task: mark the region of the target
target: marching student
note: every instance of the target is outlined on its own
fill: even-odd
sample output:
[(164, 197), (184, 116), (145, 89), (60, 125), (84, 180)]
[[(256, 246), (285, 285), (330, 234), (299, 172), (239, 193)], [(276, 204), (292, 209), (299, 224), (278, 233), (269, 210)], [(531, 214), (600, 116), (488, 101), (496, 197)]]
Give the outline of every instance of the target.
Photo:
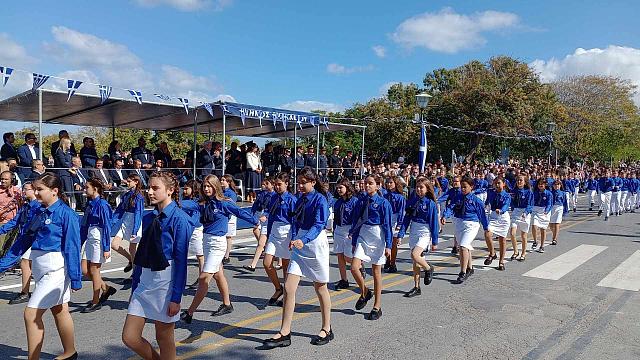
[[(142, 221), (144, 229), (138, 250), (134, 259), (135, 268), (132, 277), (132, 293), (125, 322), (122, 331), (122, 342), (143, 359), (174, 359), (176, 355), (174, 335), (175, 322), (179, 320), (180, 303), (186, 283), (188, 245), (193, 229), (189, 217), (178, 205), (179, 182), (174, 174), (162, 171), (151, 174), (148, 180), (148, 195), (150, 203), (155, 206), (155, 210), (145, 216)], [(153, 321), (155, 328), (155, 337), (159, 347), (159, 352), (142, 336), (146, 320)]]
[(377, 320), (382, 316), (381, 303), (382, 280), (381, 267), (386, 263), (386, 256), (391, 255), (392, 239), (392, 215), (393, 211), (389, 202), (379, 193), (376, 178), (370, 175), (365, 178), (366, 198), (359, 200), (354, 211), (358, 218), (354, 217), (350, 233), (353, 249), (353, 256), (350, 270), (361, 291), (355, 306), (356, 310), (362, 310), (373, 295), (372, 291), (366, 287), (364, 278), (361, 273), (362, 262), (371, 262), (372, 270), (374, 281), (374, 291), (375, 295), (374, 304), (368, 318), (370, 320)]
[(104, 184), (96, 178), (92, 178), (87, 181), (85, 185), (85, 191), (88, 202), (80, 226), (80, 239), (83, 244), (82, 259), (82, 267), (83, 273), (91, 279), (93, 288), (93, 298), (82, 311), (82, 313), (89, 313), (100, 309), (110, 296), (116, 293), (116, 288), (109, 286), (102, 280), (100, 270), (103, 263), (110, 262), (111, 251), (110, 242), (110, 231), (112, 223), (112, 212), (111, 207), (107, 201), (103, 199), (104, 193)]
[(461, 270), (455, 283), (462, 284), (474, 271), (472, 264), (472, 260), (471, 251), (473, 250), (472, 243), (476, 236), (481, 225), (486, 232), (489, 228), (483, 201), (473, 194), (474, 180), (469, 177), (461, 178), (461, 192), (452, 199), (441, 219), (441, 224), (444, 225), (446, 217), (453, 215), (457, 220), (454, 222), (455, 226), (455, 232), (460, 248), (460, 262)]
[(436, 203), (436, 198), (433, 187), (426, 178), (421, 178), (416, 181), (415, 190), (416, 195), (409, 200), (406, 207), (406, 212), (398, 236), (399, 240), (403, 238), (407, 230), (410, 226), (409, 244), (413, 266), (414, 287), (403, 296), (408, 297), (412, 297), (421, 295), (420, 282), (420, 268), (424, 269), (424, 284), (429, 286), (433, 279), (434, 267), (426, 261), (422, 251), (429, 252), (432, 245), (438, 245), (439, 223), (439, 215)]
[[(133, 261), (137, 247), (142, 235), (142, 219), (144, 208), (144, 197), (142, 194), (142, 180), (138, 175), (133, 173), (128, 175), (125, 181), (127, 187), (129, 191), (123, 195), (119, 204), (113, 214), (113, 226), (111, 232), (112, 239), (111, 244), (111, 248), (129, 260), (128, 264), (124, 269), (125, 273), (131, 271), (133, 267)], [(123, 239), (129, 241), (129, 252), (120, 246)]]
[(63, 352), (57, 359), (77, 359), (74, 336), (74, 324), (68, 308), (71, 290), (78, 290), (82, 288), (80, 257), (81, 243), (78, 216), (66, 203), (62, 182), (57, 175), (47, 172), (34, 181), (35, 195), (42, 205), (34, 213), (24, 233), (16, 239), (10, 253), (14, 260), (6, 262), (4, 267), (0, 267), (0, 272), (7, 270), (7, 264), (11, 262), (10, 266), (21, 256), (31, 248), (30, 258), (32, 262), (32, 272), (35, 283), (35, 288), (24, 311), (24, 319), (27, 337), (28, 359), (39, 359), (44, 339), (44, 324), (42, 317), (46, 310), (51, 309), (62, 344)]
[(266, 305), (277, 305), (281, 306), (282, 302), (278, 300), (284, 293), (283, 287), (278, 277), (276, 267), (273, 265), (274, 257), (278, 257), (282, 261), (283, 281), (286, 281), (287, 272), (290, 256), (289, 246), (291, 239), (292, 225), (295, 219), (293, 217), (297, 198), (288, 192), (290, 177), (289, 173), (281, 172), (274, 179), (273, 183), (275, 192), (268, 207), (267, 242), (264, 252), (263, 266), (267, 275), (275, 288), (275, 291), (268, 301)]
[(258, 245), (255, 251), (254, 256), (250, 265), (244, 265), (243, 268), (248, 271), (255, 272), (256, 267), (264, 250), (267, 239), (268, 221), (267, 223), (268, 207), (271, 202), (271, 198), (275, 194), (272, 177), (263, 178), (262, 185), (262, 191), (258, 193), (257, 197), (252, 206), (251, 212), (259, 221), (259, 227), (253, 230), (254, 235), (258, 241)]
[[(511, 217), (510, 221), (511, 225), (510, 235), (512, 244), (513, 252), (510, 260), (526, 261), (527, 236), (530, 230), (531, 222), (531, 214), (533, 210), (534, 200), (534, 196), (529, 187), (530, 182), (526, 175), (521, 174), (516, 177), (515, 189), (513, 190), (511, 202), (512, 208)], [(516, 236), (517, 231), (521, 241), (521, 249), (518, 251)]]
[[(570, 207), (576, 213), (577, 201), (577, 195), (576, 191), (579, 184), (579, 181), (571, 176), (570, 172), (569, 175), (563, 175), (562, 182), (567, 200)], [(553, 188), (553, 184), (561, 180), (555, 180), (552, 184), (551, 188)]]
[(322, 323), (320, 333), (311, 340), (312, 345), (325, 345), (335, 338), (331, 326), (331, 298), (327, 286), (329, 279), (330, 264), (329, 259), (329, 246), (325, 229), (329, 211), (327, 201), (317, 173), (309, 167), (305, 167), (297, 174), (298, 184), (298, 189), (301, 195), (296, 204), (293, 229), (289, 246), (291, 250), (291, 257), (286, 280), (281, 328), (275, 336), (264, 341), (263, 345), (267, 348), (285, 347), (291, 345), (291, 326), (295, 305), (295, 296), (301, 277), (305, 277), (312, 281), (320, 304)]
[(323, 189), (326, 195), (329, 207), (329, 217), (328, 217), (326, 230), (329, 232), (333, 232), (333, 225), (334, 219), (333, 204), (334, 206), (336, 200), (330, 190), (330, 185), (328, 182), (324, 182), (323, 184), (322, 182)]
[(640, 188), (640, 182), (637, 178), (636, 173), (632, 171), (630, 174), (631, 178), (629, 180), (629, 199), (627, 203), (627, 210), (631, 212), (631, 213), (635, 213), (635, 210), (638, 199), (638, 191)]
[(538, 246), (537, 235), (537, 230), (539, 230), (540, 240), (540, 246), (537, 251), (540, 253), (544, 253), (544, 245), (546, 237), (546, 230), (549, 225), (549, 219), (553, 201), (553, 197), (550, 191), (547, 189), (548, 179), (543, 178), (539, 178), (536, 183), (536, 191), (534, 191), (534, 204), (532, 212), (532, 225), (531, 229), (533, 238), (533, 242), (532, 249), (536, 249)]
[(594, 206), (595, 206), (595, 201), (597, 197), (598, 191), (598, 181), (597, 176), (595, 172), (592, 172), (586, 182), (587, 196), (588, 201), (589, 205), (589, 211), (592, 211)]
[(552, 197), (553, 195), (553, 204), (551, 210), (549, 225), (552, 233), (552, 241), (551, 245), (557, 245), (557, 238), (561, 224), (563, 219), (563, 215), (566, 215), (569, 211), (569, 207), (567, 198), (573, 194), (562, 190), (563, 183), (560, 181), (555, 181), (553, 184)]
[(612, 193), (614, 186), (614, 182), (611, 177), (611, 173), (609, 169), (605, 170), (602, 170), (602, 174), (598, 179), (598, 188), (600, 192), (600, 205), (598, 213), (598, 216), (601, 216), (604, 210), (605, 216), (604, 221), (608, 221), (612, 208)]
[(224, 196), (220, 182), (215, 175), (207, 175), (203, 181), (202, 186), (202, 192), (205, 203), (201, 207), (201, 221), (203, 225), (203, 243), (205, 258), (203, 269), (199, 276), (199, 284), (195, 295), (189, 308), (181, 313), (181, 318), (188, 324), (192, 323), (193, 314), (207, 294), (209, 285), (212, 278), (216, 281), (222, 299), (222, 303), (217, 310), (213, 312), (211, 316), (219, 316), (231, 313), (234, 309), (231, 303), (229, 290), (227, 281), (224, 275), (222, 263), (227, 244), (226, 240), (229, 218), (233, 215), (250, 223), (254, 224), (254, 228), (258, 227), (259, 222), (247, 211), (238, 207), (235, 202)]
[(618, 170), (614, 170), (613, 175), (611, 179), (613, 183), (610, 205), (612, 214), (616, 216), (621, 216), (621, 199), (622, 193), (621, 189), (623, 184), (622, 180), (619, 176)]
[(397, 177), (387, 177), (385, 184), (387, 191), (384, 197), (391, 205), (392, 210), (391, 221), (391, 225), (393, 233), (393, 241), (391, 250), (391, 254), (387, 259), (387, 261), (384, 266), (384, 270), (389, 273), (396, 273), (397, 271), (396, 261), (399, 242), (398, 231), (403, 222), (405, 213), (406, 199), (404, 196), (404, 183)]
[[(189, 253), (193, 253), (196, 257), (198, 264), (198, 273), (199, 275), (202, 271), (204, 263), (203, 240), (203, 226), (200, 220), (200, 206), (199, 202), (201, 197), (200, 192), (201, 185), (199, 181), (193, 179), (188, 181), (183, 187), (182, 198), (180, 205), (182, 209), (190, 218), (190, 222), (194, 229), (189, 241)], [(199, 280), (197, 279), (187, 287), (192, 290), (197, 288)]]
[(630, 192), (629, 191), (629, 187), (630, 183), (629, 182), (630, 178), (629, 176), (626, 172), (622, 171), (621, 174), (622, 185), (620, 191), (622, 195), (621, 194), (620, 211), (622, 213), (627, 212), (627, 205), (626, 207), (628, 197), (629, 197)]
[[(0, 227), (0, 235), (5, 234), (17, 228), (17, 232), (16, 243), (18, 238), (25, 235), (31, 220), (35, 214), (39, 211), (41, 204), (36, 198), (34, 185), (30, 181), (23, 184), (22, 193), (24, 197), (23, 203), (20, 207), (17, 214), (8, 222)], [(32, 273), (31, 269), (30, 248), (25, 251), (21, 257), (14, 255), (18, 248), (14, 249), (15, 241), (11, 248), (7, 253), (0, 261), (0, 268), (5, 269), (11, 268), (19, 258), (22, 284), (21, 291), (14, 298), (9, 301), (10, 305), (23, 303), (29, 301), (31, 295), (30, 288), (30, 282)]]
[(506, 185), (503, 177), (496, 177), (493, 182), (493, 188), (489, 190), (485, 204), (489, 206), (491, 211), (489, 217), (489, 224), (488, 231), (485, 232), (485, 241), (487, 245), (489, 253), (483, 264), (490, 265), (496, 257), (492, 238), (495, 234), (498, 238), (499, 244), (499, 264), (497, 269), (502, 271), (505, 270), (504, 261), (506, 249), (506, 237), (511, 228), (509, 211), (511, 203), (511, 197), (505, 189)]
[[(338, 198), (334, 205), (334, 212), (335, 216), (334, 220), (333, 239), (333, 251), (337, 257), (340, 276), (340, 280), (333, 285), (335, 290), (347, 289), (350, 285), (347, 279), (346, 266), (347, 263), (351, 264), (353, 255), (351, 239), (349, 237), (349, 231), (353, 223), (354, 212), (358, 198), (353, 194), (354, 190), (349, 180), (344, 178), (336, 185), (336, 190)], [(364, 277), (366, 272), (362, 271)]]
[[(230, 199), (232, 202), (237, 203), (237, 190), (233, 176), (226, 174), (220, 177), (220, 183), (222, 187), (224, 196)], [(227, 245), (226, 251), (223, 260), (223, 264), (228, 264), (230, 261), (230, 252), (233, 247), (233, 238), (237, 233), (237, 217), (232, 214), (229, 220), (228, 231), (226, 235)], [(253, 267), (255, 270), (255, 265)]]
[(489, 185), (487, 181), (485, 180), (481, 171), (476, 172), (476, 177), (474, 180), (474, 189), (473, 193), (483, 202), (486, 200), (487, 194), (487, 189)]
[[(451, 184), (451, 188), (448, 189), (447, 192), (438, 198), (438, 203), (441, 204), (442, 211), (440, 211), (440, 217), (442, 218), (445, 211), (448, 205), (460, 192), (460, 183), (461, 177), (456, 175), (452, 179)], [(459, 243), (458, 242), (454, 235), (453, 244), (451, 250), (451, 254), (456, 255), (458, 254)], [(454, 217), (451, 219), (455, 226), (458, 219)]]

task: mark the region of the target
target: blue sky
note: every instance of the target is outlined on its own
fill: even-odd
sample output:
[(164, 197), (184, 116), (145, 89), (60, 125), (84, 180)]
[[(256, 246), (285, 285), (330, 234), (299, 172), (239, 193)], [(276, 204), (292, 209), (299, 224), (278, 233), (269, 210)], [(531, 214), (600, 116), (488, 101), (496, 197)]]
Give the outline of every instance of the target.
[[(304, 110), (318, 109), (337, 110), (380, 96), (392, 82), (412, 82), (420, 84), (425, 73), (440, 67), (453, 67), (474, 59), (484, 60), (496, 55), (510, 55), (534, 65), (546, 82), (567, 75), (596, 73), (620, 76), (640, 85), (640, 35), (637, 27), (638, 1), (616, 1), (605, 4), (594, 1), (316, 1), (168, 0), (57, 1), (53, 2), (22, 0), (3, 3), (3, 10), (0, 14), (0, 65), (92, 82), (110, 84), (116, 87), (141, 89), (144, 95), (152, 91), (205, 100), (231, 97), (239, 102)], [(29, 88), (29, 77), (16, 74), (0, 92), (1, 99)], [(9, 125), (0, 124), (0, 132)]]

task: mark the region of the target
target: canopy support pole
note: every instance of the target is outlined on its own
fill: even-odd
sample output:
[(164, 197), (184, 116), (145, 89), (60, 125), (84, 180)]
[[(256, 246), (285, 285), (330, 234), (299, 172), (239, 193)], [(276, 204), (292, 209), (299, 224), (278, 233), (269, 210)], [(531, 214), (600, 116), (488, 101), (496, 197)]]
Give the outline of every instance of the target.
[(297, 125), (298, 124), (294, 123), (294, 145), (293, 149), (294, 157), (294, 168), (293, 166), (294, 172), (294, 181), (292, 187), (294, 193), (297, 186)]
[(194, 180), (196, 179), (197, 155), (197, 117), (198, 111), (196, 107), (195, 112), (194, 120), (193, 135), (193, 159), (192, 164), (193, 168), (192, 179)]
[(222, 175), (224, 175), (226, 166), (225, 166), (226, 146), (226, 114), (223, 108), (223, 119), (222, 140)]
[(317, 129), (317, 135), (316, 154), (316, 172), (319, 176), (319, 163), (320, 145), (320, 124), (318, 124)]
[(38, 133), (39, 140), (38, 153), (39, 159), (43, 161), (44, 163), (43, 156), (42, 152), (43, 150), (43, 144), (42, 140), (43, 134), (42, 135), (43, 113), (43, 95), (42, 90), (38, 90), (39, 113), (38, 124)]
[(361, 158), (360, 169), (357, 169), (360, 174), (360, 175), (361, 180), (364, 176), (364, 172), (361, 170), (364, 165), (365, 137), (365, 132), (366, 128), (362, 128), (362, 139), (361, 154)]

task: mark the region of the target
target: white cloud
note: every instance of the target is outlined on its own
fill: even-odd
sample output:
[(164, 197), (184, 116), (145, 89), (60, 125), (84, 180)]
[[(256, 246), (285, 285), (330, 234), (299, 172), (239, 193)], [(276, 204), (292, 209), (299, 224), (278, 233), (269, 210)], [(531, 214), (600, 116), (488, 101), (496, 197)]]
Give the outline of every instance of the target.
[(279, 106), (279, 108), (297, 111), (310, 112), (314, 111), (319, 110), (330, 112), (341, 112), (345, 110), (344, 106), (336, 104), (331, 103), (327, 103), (316, 101), (305, 101), (300, 100), (287, 103)]
[(401, 82), (396, 81), (392, 81), (384, 84), (379, 88), (379, 94), (383, 96), (386, 96), (388, 92), (388, 91), (391, 87), (392, 86), (396, 84), (401, 84)]
[[(611, 45), (604, 49), (597, 48), (589, 49), (577, 48), (574, 53), (568, 55), (561, 59), (552, 58), (548, 60), (543, 60), (537, 59), (530, 64), (539, 74), (543, 82), (551, 82), (566, 76), (587, 75), (606, 75), (628, 80), (635, 85), (640, 87), (640, 49)], [(640, 94), (636, 94), (635, 99), (636, 104), (640, 104)]]
[(27, 54), (27, 52), (25, 48), (16, 42), (12, 40), (8, 34), (4, 33), (0, 33), (0, 49), (2, 49), (0, 52), (0, 63), (4, 66), (16, 66), (26, 64), (32, 64), (36, 62), (36, 59)]
[(237, 103), (237, 101), (233, 96), (226, 94), (221, 94), (217, 96), (212, 100), (213, 102), (217, 101), (230, 102)]
[(452, 8), (445, 8), (436, 13), (424, 13), (410, 18), (402, 22), (391, 36), (393, 41), (409, 49), (417, 47), (423, 47), (434, 51), (448, 53), (455, 53), (462, 50), (479, 47), (487, 43), (483, 36), (485, 32), (511, 28), (518, 25), (520, 20), (516, 14), (506, 12), (490, 11), (478, 12), (471, 15), (458, 14)]
[(380, 45), (375, 45), (377, 46), (373, 46), (372, 49), (377, 57), (382, 58), (384, 58), (386, 55), (386, 48)]
[(233, 3), (233, 0), (135, 0), (136, 3), (142, 6), (149, 7), (153, 7), (165, 5), (176, 8), (176, 9), (187, 12), (202, 10), (210, 8), (216, 11), (220, 11), (229, 6)]
[(363, 66), (347, 67), (336, 63), (332, 63), (327, 65), (326, 72), (333, 74), (349, 74), (361, 72), (366, 72), (374, 70), (374, 66), (372, 65)]

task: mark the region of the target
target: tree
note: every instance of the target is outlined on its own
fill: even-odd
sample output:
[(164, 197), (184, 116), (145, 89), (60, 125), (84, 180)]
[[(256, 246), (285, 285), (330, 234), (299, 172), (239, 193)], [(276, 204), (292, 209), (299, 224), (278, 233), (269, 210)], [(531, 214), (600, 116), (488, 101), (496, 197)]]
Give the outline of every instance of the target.
[(608, 161), (612, 158), (617, 160), (628, 159), (640, 159), (640, 139), (636, 136), (640, 127), (640, 118), (638, 114), (638, 109), (633, 100), (636, 87), (626, 80), (604, 76), (572, 76), (555, 81), (551, 85), (558, 99), (566, 111), (567, 121), (561, 124), (558, 130), (558, 145), (567, 153), (596, 160), (603, 160)]

